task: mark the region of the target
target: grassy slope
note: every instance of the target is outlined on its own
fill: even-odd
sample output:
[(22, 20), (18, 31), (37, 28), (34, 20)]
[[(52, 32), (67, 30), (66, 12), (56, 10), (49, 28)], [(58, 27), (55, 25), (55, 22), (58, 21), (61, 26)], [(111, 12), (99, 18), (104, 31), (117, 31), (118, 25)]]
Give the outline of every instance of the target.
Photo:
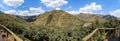
[[(63, 32), (67, 33), (70, 32), (74, 34), (76, 34), (74, 35), (80, 37), (84, 35), (85, 34), (80, 34), (83, 32), (90, 32), (88, 31), (83, 31), (87, 29), (81, 30), (81, 28), (76, 27), (78, 28), (75, 28), (75, 32), (73, 31), (74, 29), (73, 30), (71, 29), (75, 27), (74, 26), (78, 26), (81, 27), (79, 26), (83, 24), (83, 20), (85, 22), (95, 22), (97, 20), (101, 22), (105, 22), (106, 20), (103, 19), (94, 15), (90, 16), (83, 15), (81, 18), (81, 16), (79, 17), (78, 15), (78, 17), (71, 15), (68, 13), (64, 11), (59, 10), (55, 10), (53, 11), (47, 12), (43, 14), (42, 13), (39, 17), (38, 15), (36, 22), (35, 20), (32, 25), (33, 25), (33, 28), (35, 28), (35, 29), (32, 29), (32, 28), (27, 31), (29, 32), (26, 31), (26, 35), (30, 35), (30, 40), (32, 38), (36, 38), (38, 36), (39, 36), (45, 33), (45, 34), (49, 34), (45, 32), (51, 32), (53, 31), (46, 29), (41, 29), (43, 28), (40, 26), (41, 25), (51, 27), (51, 26), (62, 27), (67, 27), (67, 28), (56, 30), (55, 29), (55, 33), (58, 34), (58, 35), (59, 37), (59, 35), (64, 34)], [(27, 26), (27, 22), (25, 22), (25, 21), (14, 16), (1, 13), (0, 14), (0, 24), (2, 24), (9, 27), (10, 29), (10, 27), (13, 28), (9, 30), (12, 30), (14, 32), (19, 32), (16, 34), (20, 34), (18, 33), (21, 32), (22, 29), (22, 32), (24, 32), (24, 29), (25, 31), (29, 25), (30, 27), (29, 22)], [(34, 26), (37, 26), (41, 27), (41, 28), (36, 28)], [(54, 35), (56, 38), (57, 35), (54, 34), (52, 36)], [(63, 33), (61, 33), (59, 34), (57, 33), (61, 32)], [(77, 33), (76, 30), (77, 29), (78, 29)], [(37, 38), (38, 40), (40, 37)], [(20, 31), (18, 30), (19, 28), (20, 30)], [(71, 27), (72, 27), (72, 28), (68, 28)], [(44, 28), (46, 27), (42, 27)], [(80, 31), (78, 30), (80, 29)], [(43, 32), (41, 31), (43, 30)], [(63, 35), (62, 37), (64, 37)]]
[(85, 22), (92, 22), (93, 23), (97, 21), (101, 23), (103, 23), (107, 21), (107, 20), (104, 19), (95, 15), (91, 14), (81, 14), (83, 13), (80, 14), (76, 17), (80, 17), (78, 18)]
[(10, 30), (6, 27), (0, 24), (0, 26), (10, 33), (17, 41), (24, 41), (22, 39)]
[(64, 11), (60, 10), (55, 10), (53, 11), (47, 12), (37, 17), (36, 21), (33, 22), (35, 26), (41, 26), (39, 25), (54, 27), (52, 26), (61, 27), (65, 27), (78, 26), (82, 25), (83, 21), (82, 23), (81, 20), (78, 20), (80, 19), (75, 16), (71, 15), (68, 13)]
[(21, 25), (24, 25), (26, 22), (23, 20), (18, 18), (13, 15), (3, 14), (5, 13), (0, 13), (0, 22), (1, 24), (6, 22), (7, 23), (13, 23)]
[(17, 34), (21, 34), (26, 30), (27, 30), (29, 26), (26, 24), (29, 24), (25, 21), (16, 17), (13, 15), (5, 14), (1, 12), (0, 13), (0, 24), (1, 24), (7, 27), (11, 30)]

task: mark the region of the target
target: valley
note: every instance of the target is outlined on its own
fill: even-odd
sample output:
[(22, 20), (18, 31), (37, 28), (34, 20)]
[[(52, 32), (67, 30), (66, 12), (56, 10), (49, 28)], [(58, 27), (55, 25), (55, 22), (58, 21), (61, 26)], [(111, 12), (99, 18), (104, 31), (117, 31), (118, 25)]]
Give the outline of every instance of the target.
[[(66, 12), (62, 10), (51, 10), (53, 11), (49, 11), (44, 13), (37, 16), (18, 16), (14, 15), (6, 14), (2, 12), (0, 12), (0, 24), (4, 26), (5, 27), (7, 27), (2, 29), (6, 29), (6, 31), (8, 31), (7, 29), (12, 30), (8, 32), (5, 33), (11, 34), (10, 36), (14, 37), (13, 40), (15, 37), (16, 41), (87, 41), (82, 39), (96, 30), (98, 28), (114, 28), (118, 27), (119, 28), (118, 26), (120, 25), (120, 20), (118, 20), (118, 18), (109, 15), (109, 17), (105, 15), (101, 16), (100, 16), (93, 14), (87, 14), (81, 13), (78, 15), (72, 15), (67, 12)], [(115, 36), (114, 32), (116, 32), (116, 30), (99, 30), (98, 32), (94, 32), (98, 34), (93, 35), (98, 37), (92, 37), (95, 38), (91, 40), (96, 41), (94, 40), (98, 41), (102, 41), (107, 38), (104, 38), (108, 36), (105, 36), (105, 34), (110, 35), (109, 37), (114, 37), (118, 38), (120, 37), (119, 34), (120, 36), (119, 32), (120, 32), (119, 30), (117, 30), (118, 32), (118, 36)], [(12, 31), (14, 34), (9, 33)], [(1, 28), (3, 27), (0, 27)], [(109, 33), (111, 34), (108, 34)]]

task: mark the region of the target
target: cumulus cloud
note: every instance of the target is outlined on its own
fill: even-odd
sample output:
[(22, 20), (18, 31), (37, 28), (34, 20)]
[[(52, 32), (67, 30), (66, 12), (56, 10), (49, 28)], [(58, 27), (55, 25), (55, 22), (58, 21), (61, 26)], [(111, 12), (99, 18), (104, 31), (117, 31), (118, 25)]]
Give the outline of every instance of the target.
[(30, 13), (30, 11), (26, 10), (22, 11), (24, 10), (20, 11), (19, 12), (18, 10), (17, 15), (25, 16), (29, 16), (38, 15), (42, 13)]
[(32, 6), (29, 10), (33, 13), (44, 13), (45, 12), (41, 7), (37, 8), (32, 8)]
[(110, 15), (111, 15), (115, 16), (119, 18), (120, 18), (120, 9), (112, 11), (111, 10)]
[(4, 11), (5, 13), (10, 14), (18, 15), (25, 16), (29, 16), (38, 15), (45, 12), (41, 7), (37, 8), (31, 8), (28, 10), (21, 10), (15, 11), (17, 10), (12, 10)]
[(0, 8), (4, 6), (2, 5), (0, 5)]
[(66, 11), (69, 13), (73, 15), (76, 15), (80, 13), (80, 11)]
[(55, 10), (62, 10), (59, 8), (55, 8)]
[(93, 3), (85, 5), (85, 6), (76, 11), (68, 11), (69, 13), (74, 14), (85, 13), (94, 14), (94, 11), (102, 10), (102, 6), (101, 5), (97, 5), (97, 4), (93, 2)]
[(41, 2), (42, 3), (46, 6), (52, 8), (57, 8), (61, 6), (65, 5), (69, 2), (65, 0), (40, 0)]
[(37, 15), (41, 14), (45, 12), (41, 7), (35, 8), (32, 7), (29, 9), (32, 14), (29, 15)]
[(95, 4), (97, 3), (92, 3), (88, 5), (87, 5), (82, 8), (80, 8), (80, 13), (93, 13), (95, 11), (102, 10), (102, 6), (100, 5)]
[(10, 14), (16, 14), (16, 10), (7, 10), (9, 11), (4, 11), (5, 13)]
[(18, 6), (21, 6), (24, 2), (24, 0), (3, 0), (3, 4), (4, 3), (9, 6), (16, 6), (14, 7)]
[(68, 9), (69, 7), (69, 9), (73, 7), (69, 6)]
[(29, 11), (25, 10), (24, 11), (22, 10), (23, 11), (19, 11), (18, 10), (17, 15), (25, 16), (30, 14)]
[(26, 16), (30, 14), (29, 11), (26, 10), (22, 11), (10, 10), (6, 11), (4, 11), (4, 13), (9, 14), (17, 15)]

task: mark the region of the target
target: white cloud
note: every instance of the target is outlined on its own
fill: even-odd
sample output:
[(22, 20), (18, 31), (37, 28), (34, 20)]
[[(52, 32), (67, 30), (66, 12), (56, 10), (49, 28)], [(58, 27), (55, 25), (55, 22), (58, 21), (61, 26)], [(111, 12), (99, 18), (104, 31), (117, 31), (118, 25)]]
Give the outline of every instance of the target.
[(102, 6), (100, 5), (95, 4), (97, 3), (93, 3), (89, 4), (85, 6), (84, 7), (79, 9), (80, 11), (80, 13), (93, 13), (95, 11), (102, 10)]
[(66, 11), (69, 13), (73, 15), (76, 15), (80, 13), (80, 11)]
[(120, 9), (112, 11), (111, 10), (110, 15), (111, 15), (115, 16), (119, 18), (120, 18)]
[(16, 14), (16, 10), (7, 10), (9, 11), (4, 11), (5, 13), (10, 14)]
[(22, 11), (18, 11), (17, 14), (18, 15), (25, 16), (29, 16), (38, 15), (42, 13), (30, 13), (30, 11), (26, 10)]
[(69, 9), (73, 7), (69, 6), (68, 9), (69, 7)]
[(5, 7), (1, 4), (0, 3), (0, 8), (4, 8)]
[(55, 10), (62, 10), (59, 8), (55, 8)]
[(65, 5), (69, 2), (65, 0), (40, 0), (41, 2), (42, 3), (46, 6), (52, 8), (57, 8), (61, 6)]
[(26, 10), (22, 11), (10, 10), (6, 11), (3, 12), (7, 14), (19, 15), (25, 16), (29, 14), (30, 14), (29, 11)]
[(68, 10), (73, 10), (71, 8), (73, 7), (71, 6), (68, 7), (64, 9), (67, 11)]
[(80, 10), (72, 11), (67, 11), (70, 13), (74, 15), (75, 13), (75, 15), (81, 13), (85, 13), (94, 14), (94, 11), (102, 10), (102, 6), (101, 5), (97, 5), (97, 4), (93, 2), (93, 3), (85, 5), (84, 7), (79, 9)]
[(3, 7), (3, 5), (0, 5), (0, 7)]
[(21, 10), (15, 11), (17, 10), (12, 10), (4, 11), (5, 13), (10, 14), (18, 15), (25, 16), (29, 16), (38, 15), (45, 12), (41, 7), (37, 8), (31, 8), (28, 10)]
[(40, 7), (38, 8), (30, 8), (29, 10), (33, 13), (40, 13), (38, 14), (43, 13), (46, 12)]
[(28, 12), (30, 11), (24, 10), (25, 11), (21, 10), (23, 11), (19, 11), (18, 10), (17, 15), (25, 16), (31, 13)]
[(24, 2), (24, 0), (3, 0), (3, 4), (4, 3), (9, 6), (16, 6), (14, 7), (18, 6), (21, 6)]

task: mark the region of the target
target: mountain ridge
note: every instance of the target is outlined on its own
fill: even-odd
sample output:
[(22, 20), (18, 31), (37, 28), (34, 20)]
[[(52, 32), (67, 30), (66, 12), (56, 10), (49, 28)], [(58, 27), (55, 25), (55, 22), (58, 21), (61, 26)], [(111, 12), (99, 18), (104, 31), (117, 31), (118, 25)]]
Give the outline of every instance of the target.
[(79, 13), (81, 14), (77, 15), (78, 18), (85, 22), (88, 22), (93, 23), (97, 21), (101, 23), (103, 23), (107, 21), (106, 19), (105, 21), (105, 19), (94, 14), (89, 14)]
[[(40, 16), (37, 17), (36, 21), (34, 23), (37, 23), (38, 22), (38, 24), (36, 25), (43, 24), (45, 26), (46, 25), (46, 26), (50, 26), (52, 24), (52, 26), (58, 26), (59, 27), (59, 26), (63, 26), (63, 25), (65, 26), (65, 25), (67, 25), (66, 27), (68, 26), (67, 23), (71, 23), (68, 25), (73, 24), (74, 25), (74, 24), (76, 25), (81, 25), (79, 23), (82, 23), (82, 22), (80, 22), (80, 20), (76, 16), (74, 16), (64, 11), (61, 10), (53, 10), (53, 11), (50, 11), (40, 15)], [(69, 21), (74, 21), (74, 23)], [(78, 22), (78, 24), (75, 24), (75, 22), (77, 23)], [(76, 21), (72, 20), (75, 19)], [(68, 19), (68, 20), (67, 20)], [(65, 21), (66, 21), (66, 22)], [(65, 23), (64, 22), (65, 22)]]

